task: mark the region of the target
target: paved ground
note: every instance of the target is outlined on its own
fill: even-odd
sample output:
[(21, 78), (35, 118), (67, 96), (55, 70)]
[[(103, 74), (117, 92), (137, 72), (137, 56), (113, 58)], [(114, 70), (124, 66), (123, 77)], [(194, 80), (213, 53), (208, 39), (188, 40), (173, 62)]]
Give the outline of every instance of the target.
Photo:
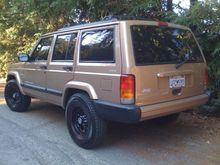
[(92, 150), (85, 150), (80, 148), (73, 143), (68, 133), (65, 122), (63, 111), (58, 107), (45, 103), (37, 101), (32, 104), (29, 112), (21, 113), (10, 112), (2, 99), (2, 92), (0, 95), (0, 165), (72, 165), (76, 164), (83, 165), (91, 164), (98, 165), (112, 165), (116, 164), (131, 165), (137, 165), (141, 164), (148, 165), (211, 165), (220, 165), (220, 118), (209, 118), (189, 113), (182, 113), (177, 123), (172, 124), (168, 126), (159, 126), (150, 121), (144, 123), (133, 125), (111, 124), (109, 127), (108, 136), (104, 144), (99, 148)]

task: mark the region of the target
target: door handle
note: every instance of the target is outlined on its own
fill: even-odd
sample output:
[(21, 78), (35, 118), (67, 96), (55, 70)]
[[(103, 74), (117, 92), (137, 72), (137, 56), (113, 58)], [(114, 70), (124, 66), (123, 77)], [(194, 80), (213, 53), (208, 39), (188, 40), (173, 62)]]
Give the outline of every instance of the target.
[(74, 69), (70, 66), (65, 66), (64, 65), (63, 70), (69, 71), (72, 71)]
[(39, 69), (47, 69), (47, 66), (43, 65), (39, 67), (41, 68)]

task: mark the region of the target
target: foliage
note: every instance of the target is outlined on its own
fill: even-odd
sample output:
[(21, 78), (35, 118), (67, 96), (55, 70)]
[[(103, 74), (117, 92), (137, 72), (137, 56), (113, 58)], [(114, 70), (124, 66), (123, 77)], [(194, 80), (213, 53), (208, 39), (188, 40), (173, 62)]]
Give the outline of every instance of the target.
[(215, 116), (219, 116), (220, 114), (219, 107), (220, 109), (220, 101), (219, 97), (220, 97), (219, 95), (218, 98), (215, 98), (211, 100), (209, 104), (204, 105), (201, 107), (199, 107), (198, 112), (202, 114), (210, 116), (211, 115)]
[(199, 2), (195, 3), (189, 10), (183, 10), (179, 15), (175, 14), (169, 15), (168, 19), (172, 20), (172, 22), (185, 25), (190, 27), (194, 33), (202, 47), (205, 56), (208, 63), (209, 83), (209, 89), (216, 93), (215, 97), (208, 105), (203, 107), (207, 111), (214, 111), (220, 109), (220, 103), (219, 105), (220, 99), (220, 3), (215, 0), (208, 0), (210, 1)]
[(219, 69), (220, 64), (212, 61), (219, 60), (220, 54), (220, 4), (215, 0), (207, 0), (203, 2), (195, 2), (198, 0), (193, 0), (193, 4), (190, 9), (180, 9), (179, 15), (171, 11), (172, 0), (107, 0), (103, 1), (95, 0), (46, 0), (0, 0), (0, 11), (1, 9), (0, 18), (0, 59), (1, 63), (0, 70), (0, 77), (5, 76), (8, 64), (12, 63), (16, 61), (16, 54), (20, 52), (29, 52), (38, 37), (43, 33), (55, 30), (61, 27), (66, 23), (87, 21), (86, 22), (99, 20), (109, 15), (139, 16), (152, 19), (161, 19), (188, 26), (193, 30), (201, 45), (209, 65), (211, 85), (213, 86), (213, 82), (217, 83), (212, 88), (219, 89), (217, 81), (218, 77)]
[(37, 0), (39, 1), (33, 0), (9, 0), (11, 1), (4, 0), (0, 0), (0, 11), (1, 9), (0, 18), (0, 59), (1, 63), (0, 70), (0, 78), (5, 77), (7, 69), (10, 63), (13, 63), (17, 61), (16, 54), (20, 52), (29, 52), (39, 36), (43, 33), (54, 30), (63, 25), (69, 18), (69, 14), (76, 2), (71, 0), (67, 1), (57, 0), (51, 1)]
[(209, 83), (210, 89), (214, 90), (212, 91), (216, 91), (220, 92), (220, 66), (219, 68), (220, 64), (220, 58), (216, 58), (216, 59), (209, 63), (208, 69), (209, 75), (209, 81), (210, 81)]
[(126, 16), (128, 15), (137, 16), (141, 16), (147, 18), (160, 18), (163, 13), (162, 11), (163, 9), (163, 1), (159, 0), (138, 0), (134, 1), (130, 0), (108, 0), (104, 1), (92, 0), (83, 0), (78, 2), (76, 7), (73, 11), (73, 18), (78, 18), (80, 22), (81, 21), (96, 21), (110, 15), (122, 15)]
[(214, 92), (214, 96), (213, 98), (208, 105), (203, 106), (202, 109), (210, 114), (214, 114), (219, 113), (220, 115), (220, 57), (217, 57), (211, 61), (208, 66), (209, 78), (209, 89)]
[(103, 1), (93, 0), (52, 0), (54, 1), (48, 0), (0, 0), (0, 11), (1, 9), (0, 18), (0, 58), (1, 62), (0, 71), (0, 77), (5, 77), (7, 69), (10, 63), (13, 63), (17, 61), (16, 54), (20, 52), (29, 52), (36, 40), (41, 34), (46, 32), (55, 30), (67, 23), (75, 22), (88, 21), (96, 21), (101, 19), (108, 15), (134, 15), (161, 18), (162, 14), (162, 2), (159, 0), (139, 0), (135, 1), (129, 0), (107, 0)]
[(188, 10), (184, 10), (179, 14), (181, 15), (174, 14), (169, 17), (174, 23), (185, 25), (191, 28), (198, 39), (200, 44), (202, 47), (208, 62), (213, 60), (211, 59), (215, 58), (220, 57), (220, 3), (215, 0), (211, 0), (203, 2), (198, 2), (194, 5)]

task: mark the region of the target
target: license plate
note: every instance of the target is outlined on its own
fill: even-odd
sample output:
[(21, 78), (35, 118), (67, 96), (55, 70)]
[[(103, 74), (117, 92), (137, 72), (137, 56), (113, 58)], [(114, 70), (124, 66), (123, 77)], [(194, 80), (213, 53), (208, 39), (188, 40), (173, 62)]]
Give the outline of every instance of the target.
[(186, 86), (185, 85), (185, 77), (183, 76), (172, 76), (174, 77), (170, 77), (169, 80), (169, 87), (172, 88), (178, 88)]

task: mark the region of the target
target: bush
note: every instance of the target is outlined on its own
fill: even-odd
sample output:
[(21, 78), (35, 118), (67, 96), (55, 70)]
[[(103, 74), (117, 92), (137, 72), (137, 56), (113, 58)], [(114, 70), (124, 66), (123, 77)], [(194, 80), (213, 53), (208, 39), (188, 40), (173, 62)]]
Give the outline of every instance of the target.
[(216, 58), (214, 59), (210, 62), (208, 66), (209, 82), (209, 89), (214, 90), (212, 91), (220, 92), (220, 66), (219, 68), (220, 64), (220, 58)]
[(209, 90), (212, 90), (215, 94), (215, 96), (208, 105), (202, 107), (202, 111), (203, 110), (210, 113), (215, 113), (216, 111), (220, 112), (220, 20), (220, 4), (216, 1), (212, 1), (199, 2), (192, 6), (190, 9), (182, 11), (179, 15), (174, 14), (169, 15), (167, 19), (175, 23), (185, 25), (191, 28), (199, 42), (203, 50), (206, 59), (208, 64), (209, 82)]
[(185, 25), (191, 28), (198, 40), (203, 49), (203, 51), (205, 55), (208, 62), (212, 61), (216, 58), (220, 57), (220, 39), (219, 41), (220, 35), (220, 3), (219, 3), (215, 1), (208, 1), (204, 2), (199, 2), (194, 5), (190, 9), (186, 10), (179, 15), (175, 14), (169, 15), (169, 20), (173, 21), (172, 22), (180, 24)]

